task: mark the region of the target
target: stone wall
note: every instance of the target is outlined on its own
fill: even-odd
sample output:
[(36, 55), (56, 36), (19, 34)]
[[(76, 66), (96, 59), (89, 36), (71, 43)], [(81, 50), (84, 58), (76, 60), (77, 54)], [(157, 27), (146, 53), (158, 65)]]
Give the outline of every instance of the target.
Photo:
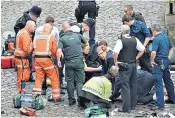
[[(120, 33), (120, 27), (122, 24), (121, 19), (124, 13), (123, 10), (123, 6), (127, 4), (129, 4), (133, 5), (135, 11), (138, 11), (142, 13), (145, 18), (147, 25), (149, 26), (153, 23), (158, 23), (162, 24), (163, 27), (164, 25), (164, 17), (167, 6), (168, 8), (168, 4), (167, 2), (157, 1), (116, 1), (100, 1), (102, 0), (96, 2), (100, 5), (99, 16), (98, 18), (97, 16), (96, 31), (96, 38), (97, 40), (101, 40), (103, 39), (107, 41), (111, 47), (113, 47), (117, 38)], [(74, 11), (78, 3), (77, 1), (43, 1), (34, 1), (36, 0), (30, 1), (16, 1), (10, 0), (8, 1), (2, 1), (1, 4), (1, 34), (5, 31), (13, 31), (13, 27), (16, 21), (23, 13), (25, 11), (32, 7), (34, 5), (40, 5), (43, 10), (40, 17), (37, 22), (38, 27), (39, 26), (44, 24), (44, 22), (45, 18), (49, 15), (53, 16), (59, 29), (61, 29), (61, 23), (64, 21), (76, 21), (75, 17), (74, 16)], [(2, 47), (4, 40), (1, 35), (2, 40), (1, 45)], [(88, 37), (88, 34), (84, 35)]]

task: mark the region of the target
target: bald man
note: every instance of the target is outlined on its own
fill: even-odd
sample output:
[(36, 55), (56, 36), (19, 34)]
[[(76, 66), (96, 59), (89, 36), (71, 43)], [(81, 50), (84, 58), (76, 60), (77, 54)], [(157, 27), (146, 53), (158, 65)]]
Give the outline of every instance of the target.
[(58, 48), (57, 43), (55, 37), (51, 33), (53, 26), (52, 28), (51, 24), (48, 23), (44, 25), (43, 32), (40, 34), (36, 36), (35, 36), (33, 44), (34, 46), (35, 62), (36, 68), (35, 66), (36, 76), (35, 85), (33, 89), (33, 93), (36, 94), (41, 94), (42, 92), (42, 88), (41, 90), (43, 79), (44, 81), (45, 74), (47, 74), (51, 81), (52, 93), (52, 94), (53, 95), (49, 96), (48, 101), (53, 102), (60, 102), (64, 100), (62, 98), (61, 100), (60, 92), (60, 88), (58, 70), (57, 66), (55, 66), (53, 59), (55, 56), (56, 58), (56, 53)]
[(31, 38), (30, 33), (35, 31), (36, 27), (35, 22), (30, 20), (26, 23), (26, 24), (24, 28), (19, 31), (16, 37), (16, 41), (15, 58), (15, 62), (17, 66), (17, 86), (19, 93), (21, 93), (25, 91), (24, 89), (25, 87), (25, 81), (28, 81), (30, 76), (29, 60), (29, 56), (31, 52), (33, 49), (32, 42)]
[[(72, 32), (68, 23), (64, 22), (62, 25), (64, 32), (61, 36), (61, 37), (59, 41), (59, 51), (60, 51), (64, 50), (65, 68), (65, 79), (67, 83), (67, 89), (68, 95), (69, 105), (74, 105), (76, 102), (74, 95), (74, 90), (76, 87), (77, 93), (78, 98), (79, 96), (79, 94), (83, 85), (84, 81), (85, 81), (84, 68), (83, 56), (81, 44), (82, 43), (86, 44), (87, 42), (87, 40), (83, 38), (83, 37), (81, 34)], [(60, 59), (62, 52), (59, 52), (58, 59), (58, 64), (60, 63)], [(78, 100), (79, 102), (79, 97)]]

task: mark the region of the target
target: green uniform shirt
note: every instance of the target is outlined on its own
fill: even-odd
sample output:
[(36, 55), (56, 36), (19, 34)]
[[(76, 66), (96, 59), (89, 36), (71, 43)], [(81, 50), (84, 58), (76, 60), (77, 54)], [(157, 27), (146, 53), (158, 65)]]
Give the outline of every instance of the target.
[(59, 48), (61, 48), (63, 50), (64, 56), (66, 60), (76, 59), (83, 58), (82, 47), (81, 48), (81, 43), (86, 43), (87, 41), (81, 34), (72, 32), (73, 31), (66, 31), (66, 32), (62, 34), (60, 39), (59, 42)]

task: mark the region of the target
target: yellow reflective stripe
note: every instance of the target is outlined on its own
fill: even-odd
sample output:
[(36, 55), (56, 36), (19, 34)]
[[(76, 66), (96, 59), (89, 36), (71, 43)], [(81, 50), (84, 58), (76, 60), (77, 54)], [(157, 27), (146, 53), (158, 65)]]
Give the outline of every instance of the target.
[(15, 52), (23, 54), (27, 54), (28, 53), (22, 50), (16, 49), (15, 48)]
[(60, 90), (59, 89), (56, 89), (52, 90), (52, 92), (60, 92)]
[(40, 91), (41, 93), (42, 89), (40, 88), (33, 88), (33, 91)]
[(48, 38), (46, 46), (46, 52), (49, 52), (49, 46), (51, 34), (48, 36)]
[(55, 66), (53, 66), (55, 65), (43, 68), (45, 70), (53, 69)]
[(25, 66), (19, 65), (17, 65), (18, 68), (22, 68), (22, 67), (26, 68), (30, 66), (28, 65), (23, 65)]
[(37, 66), (35, 66), (35, 69), (41, 69), (43, 67)]
[[(55, 66), (53, 66), (55, 65), (43, 68), (45, 70), (53, 69)], [(37, 66), (35, 66), (35, 69), (41, 69), (43, 67)]]
[(36, 52), (35, 50), (34, 54), (37, 55), (50, 55), (50, 52)]
[(60, 95), (58, 94), (53, 94), (52, 92), (52, 96), (55, 98), (56, 97), (60, 97)]
[(35, 36), (35, 39), (38, 40), (38, 39), (41, 40), (43, 39), (48, 40), (49, 39), (49, 35), (39, 35)]

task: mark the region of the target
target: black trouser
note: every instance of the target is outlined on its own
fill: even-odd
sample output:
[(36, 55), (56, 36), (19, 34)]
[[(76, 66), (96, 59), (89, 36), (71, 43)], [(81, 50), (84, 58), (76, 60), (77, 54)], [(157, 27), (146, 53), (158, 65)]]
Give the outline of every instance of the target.
[[(91, 18), (96, 19), (96, 3), (93, 1), (80, 1), (79, 4), (78, 9), (75, 10), (75, 16), (77, 20), (78, 23), (82, 23), (85, 15), (88, 13), (88, 18)], [(95, 24), (94, 27), (91, 28), (89, 32), (89, 39), (90, 37), (89, 44), (91, 45), (95, 43), (95, 38), (94, 40), (95, 36)]]
[(145, 52), (144, 53), (140, 59), (139, 58), (139, 63), (141, 67), (141, 70), (144, 70), (150, 72), (148, 73), (152, 73), (152, 67), (150, 62), (150, 58), (148, 54)]
[(137, 78), (136, 73), (136, 63), (131, 63), (129, 64), (128, 65), (128, 70), (126, 71), (119, 71), (119, 79), (121, 83), (121, 95), (123, 104), (122, 108), (124, 112), (125, 111), (127, 112), (131, 110), (131, 107), (134, 108), (136, 107), (137, 101), (137, 80), (136, 76)]

